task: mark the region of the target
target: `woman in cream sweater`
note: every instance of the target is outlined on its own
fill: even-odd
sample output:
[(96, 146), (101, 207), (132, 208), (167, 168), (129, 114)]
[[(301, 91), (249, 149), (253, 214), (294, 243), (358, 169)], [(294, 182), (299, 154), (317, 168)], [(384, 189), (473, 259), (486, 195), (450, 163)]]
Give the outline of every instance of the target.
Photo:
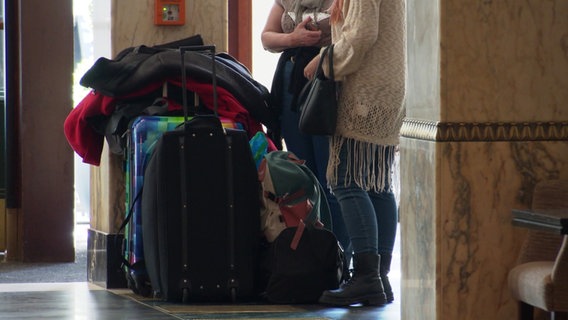
[[(331, 13), (334, 73), (340, 84), (337, 130), (330, 142), (330, 157), (327, 170), (327, 179), (340, 205), (354, 252), (354, 269), (352, 278), (336, 290), (325, 291), (320, 299), (321, 303), (343, 306), (359, 303), (374, 305), (381, 305), (394, 299), (387, 276), (396, 234), (397, 210), (391, 182), (393, 162), (405, 113), (406, 69), (406, 17), (405, 0), (334, 0)], [(304, 69), (304, 74), (308, 77), (312, 76), (320, 57), (316, 56)]]

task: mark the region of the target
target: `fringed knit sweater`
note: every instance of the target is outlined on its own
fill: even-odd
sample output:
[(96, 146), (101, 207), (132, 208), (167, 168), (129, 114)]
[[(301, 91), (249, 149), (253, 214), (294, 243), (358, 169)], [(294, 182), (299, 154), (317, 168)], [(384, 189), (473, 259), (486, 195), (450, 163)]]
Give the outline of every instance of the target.
[[(331, 138), (330, 149), (330, 159), (327, 172), (327, 178), (330, 185), (337, 185), (337, 167), (339, 163), (339, 152), (344, 145), (348, 148), (350, 153), (346, 183), (353, 181), (366, 190), (382, 191), (391, 182), (386, 180), (393, 176), (385, 172), (385, 165), (391, 166), (395, 152), (391, 152), (399, 142), (400, 131), (405, 114), (406, 68), (406, 17), (405, 0), (345, 0), (343, 8), (343, 21), (332, 26), (332, 41), (335, 45), (333, 58), (335, 79), (341, 82), (336, 135)], [(322, 64), (327, 67), (327, 60)], [(328, 71), (324, 66), (324, 70), (327, 75)]]

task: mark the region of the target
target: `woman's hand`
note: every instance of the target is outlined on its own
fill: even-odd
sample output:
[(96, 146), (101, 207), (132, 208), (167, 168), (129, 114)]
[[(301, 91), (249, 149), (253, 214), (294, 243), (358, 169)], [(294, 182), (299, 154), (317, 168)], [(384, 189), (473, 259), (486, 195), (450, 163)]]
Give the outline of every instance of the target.
[(308, 63), (304, 69), (304, 76), (308, 79), (312, 79), (314, 76), (318, 66), (320, 58), (320, 55), (318, 54)]
[[(271, 52), (280, 52), (289, 48), (307, 46), (313, 46), (317, 44), (321, 37), (321, 31), (314, 28), (311, 23), (313, 18), (309, 17), (303, 21), (290, 33), (284, 33), (281, 26), (281, 19), (284, 9), (282, 6), (275, 2), (270, 12), (266, 23), (261, 35), (261, 41), (264, 48)], [(308, 30), (309, 28), (313, 30)]]
[(312, 17), (308, 17), (297, 25), (292, 33), (290, 33), (292, 47), (300, 47), (313, 46), (317, 44), (320, 40), (322, 34), (321, 30), (315, 30), (311, 26)]

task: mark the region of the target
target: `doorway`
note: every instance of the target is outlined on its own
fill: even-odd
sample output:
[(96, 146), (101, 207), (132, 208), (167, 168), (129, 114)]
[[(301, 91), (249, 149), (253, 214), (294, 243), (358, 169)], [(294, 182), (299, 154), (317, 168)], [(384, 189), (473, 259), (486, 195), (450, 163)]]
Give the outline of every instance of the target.
[[(73, 106), (77, 106), (80, 101), (89, 93), (90, 89), (84, 87), (79, 84), (81, 78), (99, 57), (110, 57), (111, 53), (110, 18), (110, 0), (73, 0), (74, 38), (74, 63), (73, 86)], [(91, 165), (83, 163), (82, 158), (74, 152), (74, 206), (75, 228), (74, 233), (76, 256), (76, 262), (86, 265), (87, 255), (87, 237), (90, 224), (91, 198)]]
[(279, 54), (269, 52), (263, 49), (261, 41), (261, 33), (271, 8), (275, 1), (257, 0), (252, 0), (252, 57), (253, 63), (252, 74), (255, 79), (269, 89), (271, 89), (272, 79), (279, 56)]
[[(110, 0), (73, 0), (74, 30), (74, 59), (73, 104), (75, 106), (89, 93), (90, 89), (84, 87), (79, 84), (80, 79), (99, 57), (110, 57), (111, 53), (110, 46)], [(90, 172), (91, 166), (82, 162), (81, 158), (75, 153), (74, 169), (75, 179), (74, 178), (75, 192), (75, 222), (78, 224), (88, 224), (90, 212)]]

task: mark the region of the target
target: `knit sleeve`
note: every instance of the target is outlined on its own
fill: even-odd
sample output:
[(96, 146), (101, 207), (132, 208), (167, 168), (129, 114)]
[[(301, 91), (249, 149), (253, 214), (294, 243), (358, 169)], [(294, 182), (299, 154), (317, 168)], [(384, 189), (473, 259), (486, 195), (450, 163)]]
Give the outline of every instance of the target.
[[(364, 61), (367, 54), (377, 40), (379, 31), (379, 12), (381, 0), (351, 0), (346, 2), (344, 12), (347, 12), (344, 22), (333, 31), (333, 41), (335, 44), (333, 61), (335, 78), (339, 79), (358, 70)], [(328, 74), (327, 61), (323, 63), (325, 74)]]

